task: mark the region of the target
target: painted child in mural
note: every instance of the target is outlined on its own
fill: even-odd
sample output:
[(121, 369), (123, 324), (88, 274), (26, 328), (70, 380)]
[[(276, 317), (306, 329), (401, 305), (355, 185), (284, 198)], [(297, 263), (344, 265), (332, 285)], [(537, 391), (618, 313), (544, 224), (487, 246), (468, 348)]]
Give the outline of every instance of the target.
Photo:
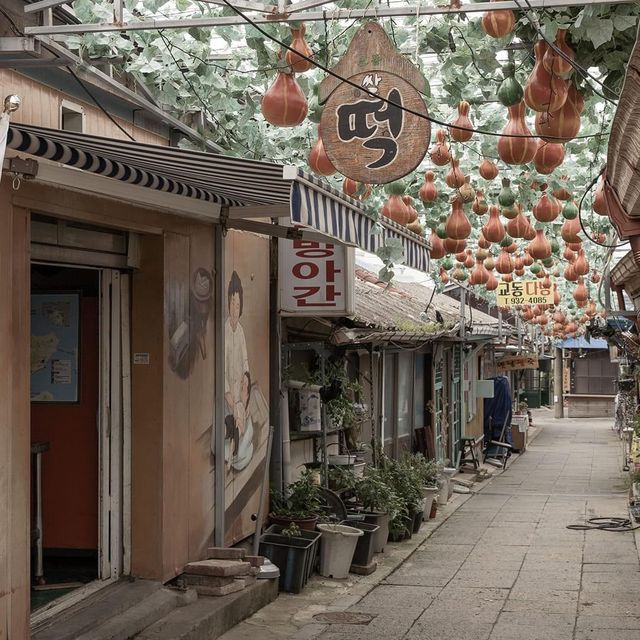
[(253, 427), (248, 408), (251, 392), (251, 378), (244, 330), (240, 322), (244, 304), (242, 283), (236, 271), (232, 272), (228, 287), (228, 317), (225, 324), (225, 401), (227, 413), (225, 420), (225, 460), (236, 472), (244, 469), (251, 460), (253, 453)]

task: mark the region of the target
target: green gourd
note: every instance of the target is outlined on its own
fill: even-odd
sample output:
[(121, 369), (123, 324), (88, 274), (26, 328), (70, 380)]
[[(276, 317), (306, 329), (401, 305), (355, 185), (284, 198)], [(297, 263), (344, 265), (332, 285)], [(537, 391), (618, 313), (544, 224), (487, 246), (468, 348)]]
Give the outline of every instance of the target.
[(506, 107), (513, 106), (520, 103), (524, 94), (523, 89), (515, 77), (515, 66), (511, 63), (506, 63), (503, 68), (503, 73), (504, 79), (501, 83), (497, 91), (498, 100)]
[(570, 220), (575, 219), (578, 215), (578, 208), (573, 201), (567, 201), (562, 210), (562, 215), (565, 219)]
[(502, 188), (498, 196), (498, 200), (499, 204), (503, 207), (509, 207), (514, 204), (516, 200), (516, 196), (515, 192), (511, 188), (509, 179), (503, 177), (502, 184)]
[(559, 241), (555, 238), (551, 238), (550, 241), (551, 249), (553, 254), (558, 254), (560, 249)]
[(539, 273), (542, 267), (537, 263), (533, 263), (530, 267), (530, 270), (532, 274), (536, 274)]
[(439, 223), (436, 228), (436, 235), (441, 239), (446, 239), (447, 237), (446, 227), (446, 223)]
[(442, 260), (441, 263), (442, 268), (447, 271), (451, 270), (453, 267), (453, 261), (450, 257)]
[(500, 243), (500, 247), (506, 248), (512, 245), (513, 244), (513, 240), (511, 236), (509, 234), (505, 234), (504, 238), (503, 239)]
[(553, 257), (549, 257), (542, 260), (542, 263), (545, 268), (551, 268), (554, 264), (554, 259)]

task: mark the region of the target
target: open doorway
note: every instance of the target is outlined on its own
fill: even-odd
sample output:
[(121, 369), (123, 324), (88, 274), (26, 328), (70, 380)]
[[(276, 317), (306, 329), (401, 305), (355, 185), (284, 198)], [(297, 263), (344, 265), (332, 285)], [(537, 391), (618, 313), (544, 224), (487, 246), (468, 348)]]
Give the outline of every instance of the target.
[(130, 481), (129, 468), (130, 433), (129, 412), (129, 302), (128, 275), (115, 270), (34, 263), (31, 270), (31, 487), (32, 611), (48, 611), (51, 606), (64, 606), (65, 600), (76, 599), (100, 580), (114, 579), (127, 572), (129, 537), (123, 522), (128, 513)]
[(100, 353), (99, 300), (100, 275), (98, 270), (33, 264), (31, 275), (31, 328), (32, 340), (31, 363), (32, 531), (32, 610), (39, 608), (99, 577), (99, 440), (98, 427)]

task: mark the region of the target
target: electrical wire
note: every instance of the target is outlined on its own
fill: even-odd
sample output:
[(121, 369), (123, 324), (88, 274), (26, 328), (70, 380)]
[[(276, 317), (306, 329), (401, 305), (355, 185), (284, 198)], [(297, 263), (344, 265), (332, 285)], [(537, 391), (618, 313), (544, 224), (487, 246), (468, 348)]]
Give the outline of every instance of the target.
[(567, 529), (579, 531), (594, 530), (617, 532), (628, 532), (640, 529), (640, 526), (634, 526), (630, 519), (621, 517), (596, 517), (594, 518), (589, 518), (585, 524), (574, 524), (565, 526)]
[[(442, 127), (481, 134), (496, 137), (538, 139), (538, 136), (521, 134), (506, 134), (482, 130), (448, 123), (424, 114), (376, 94), (347, 78), (341, 76), (316, 60), (301, 53), (269, 33), (258, 24), (236, 7), (228, 0), (221, 1), (247, 23), (267, 38), (277, 44), (284, 49), (294, 52), (326, 73), (343, 83), (353, 87), (365, 94), (381, 102)], [(600, 133), (577, 136), (573, 140), (584, 139), (589, 139), (606, 135), (601, 132)], [(565, 138), (554, 136), (545, 136), (550, 139), (566, 142)]]

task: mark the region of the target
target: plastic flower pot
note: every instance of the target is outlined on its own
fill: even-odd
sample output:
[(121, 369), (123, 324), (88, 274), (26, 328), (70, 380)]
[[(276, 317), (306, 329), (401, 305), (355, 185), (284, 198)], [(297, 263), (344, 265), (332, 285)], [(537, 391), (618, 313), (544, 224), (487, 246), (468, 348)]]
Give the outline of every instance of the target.
[(261, 536), (260, 541), (259, 554), (268, 558), (279, 568), (280, 572), (279, 590), (298, 594), (305, 586), (314, 568), (318, 545), (321, 534), (302, 530), (299, 536), (286, 536), (279, 533), (282, 529), (281, 527), (271, 527)]
[(320, 574), (325, 577), (330, 577), (338, 579), (347, 577), (351, 565), (358, 539), (364, 535), (363, 531), (354, 527), (337, 524), (321, 524), (317, 526), (321, 533)]
[(269, 515), (269, 519), (272, 524), (280, 526), (284, 528), (288, 527), (290, 524), (294, 523), (302, 530), (314, 532), (318, 521), (318, 516), (316, 515), (306, 518), (293, 518), (285, 516), (281, 516), (271, 513)]
[(437, 499), (438, 491), (437, 486), (425, 486), (422, 488), (423, 496), (426, 501), (425, 508), (423, 512), (423, 521), (429, 520), (432, 503)]
[(358, 517), (369, 524), (378, 525), (379, 529), (374, 536), (374, 553), (378, 553), (383, 552), (389, 536), (389, 514), (380, 512), (359, 512)]
[(448, 501), (452, 497), (453, 493), (453, 487), (452, 478), (457, 473), (457, 469), (453, 467), (445, 467), (442, 472), (447, 479), (447, 486), (448, 492), (447, 497)]
[(345, 520), (339, 524), (350, 526), (362, 530), (365, 534), (358, 539), (352, 561), (352, 565), (367, 566), (371, 564), (373, 558), (376, 535), (380, 527), (377, 525), (370, 524), (363, 521)]
[(422, 523), (425, 510), (424, 500), (423, 502), (421, 510), (417, 510), (413, 515), (412, 528), (412, 533), (417, 534), (419, 531)]

